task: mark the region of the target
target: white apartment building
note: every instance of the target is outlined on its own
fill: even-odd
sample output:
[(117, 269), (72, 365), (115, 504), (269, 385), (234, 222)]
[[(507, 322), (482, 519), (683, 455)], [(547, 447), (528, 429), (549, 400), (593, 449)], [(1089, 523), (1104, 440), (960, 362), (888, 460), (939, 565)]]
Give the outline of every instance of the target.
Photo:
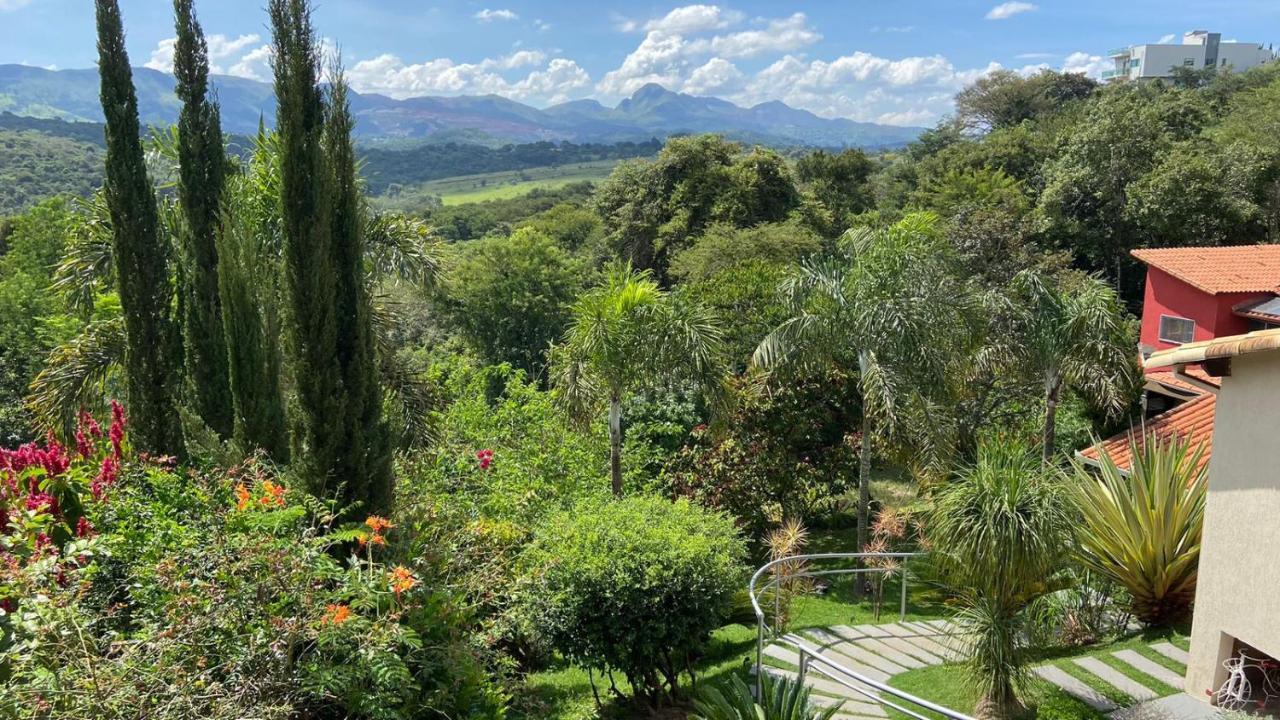
[(1170, 77), (1175, 66), (1197, 70), (1230, 66), (1236, 73), (1273, 60), (1277, 57), (1272, 49), (1256, 43), (1221, 42), (1221, 34), (1197, 30), (1185, 33), (1181, 44), (1144, 44), (1113, 50), (1107, 54), (1115, 61), (1115, 69), (1102, 72), (1102, 79), (1109, 81), (1128, 81)]

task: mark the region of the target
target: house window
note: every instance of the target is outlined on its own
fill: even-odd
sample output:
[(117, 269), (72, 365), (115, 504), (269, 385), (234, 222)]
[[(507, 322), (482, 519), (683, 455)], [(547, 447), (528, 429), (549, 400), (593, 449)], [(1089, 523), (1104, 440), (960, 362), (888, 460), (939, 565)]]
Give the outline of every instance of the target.
[(1159, 332), (1159, 339), (1164, 342), (1182, 344), (1192, 342), (1194, 338), (1195, 322), (1190, 319), (1173, 316), (1162, 315), (1160, 319)]
[(1186, 58), (1183, 62), (1184, 67), (1185, 66), (1194, 66), (1195, 62), (1196, 61), (1192, 58)]

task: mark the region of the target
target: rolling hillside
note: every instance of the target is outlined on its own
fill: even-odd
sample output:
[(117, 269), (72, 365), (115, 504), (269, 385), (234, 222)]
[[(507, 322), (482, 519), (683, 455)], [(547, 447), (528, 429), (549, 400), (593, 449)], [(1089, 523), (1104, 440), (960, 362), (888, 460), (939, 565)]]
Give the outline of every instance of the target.
[[(901, 146), (914, 139), (922, 129), (857, 122), (841, 118), (823, 118), (776, 101), (745, 108), (723, 100), (672, 92), (650, 83), (611, 109), (594, 101), (576, 101), (540, 109), (498, 96), (418, 97), (399, 100), (375, 94), (351, 93), (352, 108), (357, 118), (357, 132), (362, 140), (395, 139), (446, 140), (473, 143), (528, 143), (542, 140), (605, 143), (661, 139), (673, 134), (715, 132), (737, 140), (770, 145), (879, 148)], [(54, 70), (11, 64), (0, 66), (0, 110), (23, 116), (101, 122), (96, 69)], [(228, 76), (214, 76), (226, 132), (252, 135), (262, 118), (270, 123), (274, 116), (274, 98), (271, 84)], [(171, 75), (145, 68), (133, 69), (143, 124), (171, 125), (179, 111)]]

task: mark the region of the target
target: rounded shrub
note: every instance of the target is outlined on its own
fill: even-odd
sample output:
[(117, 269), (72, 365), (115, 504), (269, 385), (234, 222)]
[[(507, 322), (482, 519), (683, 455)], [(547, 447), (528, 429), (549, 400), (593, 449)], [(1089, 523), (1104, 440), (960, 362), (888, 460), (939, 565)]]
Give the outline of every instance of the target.
[(745, 546), (730, 518), (682, 500), (674, 502), (658, 497), (642, 496), (616, 500), (587, 502), (542, 524), (522, 558), (525, 581), (521, 614), (537, 636), (573, 663), (604, 673), (622, 672), (638, 696), (655, 705), (678, 690), (680, 671), (689, 668), (711, 632), (722, 624), (730, 611), (733, 593), (744, 581)]

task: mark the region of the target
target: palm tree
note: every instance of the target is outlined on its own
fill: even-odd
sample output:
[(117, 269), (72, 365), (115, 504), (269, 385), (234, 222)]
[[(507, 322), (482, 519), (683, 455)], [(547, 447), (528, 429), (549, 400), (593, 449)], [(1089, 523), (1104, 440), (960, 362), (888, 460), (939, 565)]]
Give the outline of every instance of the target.
[(1110, 413), (1123, 411), (1133, 381), (1136, 354), (1127, 314), (1114, 290), (1101, 279), (1093, 276), (1070, 276), (1054, 280), (1033, 271), (1024, 271), (1014, 279), (1014, 291), (1022, 310), (1017, 322), (1019, 342), (1015, 345), (1028, 372), (1043, 384), (1045, 408), (1042, 444), (1042, 462), (1049, 463), (1054, 455), (1056, 412), (1064, 389), (1071, 389)]
[(954, 594), (960, 609), (955, 619), (967, 656), (970, 679), (979, 692), (978, 717), (1010, 718), (1022, 711), (1017, 692), (1027, 681), (1024, 641), (1033, 603), (1055, 589), (1054, 579), (1064, 564), (1073, 518), (1062, 486), (1028, 448), (1004, 440), (984, 443), (979, 449), (977, 462), (940, 491), (930, 512), (928, 538), (934, 550), (932, 560), (942, 584)]
[(937, 239), (933, 215), (913, 215), (889, 228), (852, 230), (841, 243), (845, 251), (835, 257), (806, 262), (782, 287), (791, 315), (759, 344), (751, 362), (771, 375), (796, 376), (830, 367), (856, 368), (861, 401), (857, 547), (865, 549), (868, 540), (872, 439), (898, 440), (935, 465), (943, 455), (950, 423), (930, 399), (943, 389), (946, 372), (970, 339), (966, 330), (972, 297), (967, 286), (958, 279), (948, 247)]
[(602, 284), (583, 294), (573, 306), (573, 318), (562, 343), (551, 351), (552, 379), (560, 400), (575, 420), (586, 423), (601, 403), (607, 403), (610, 440), (610, 469), (613, 494), (622, 496), (622, 400), (637, 389), (658, 380), (688, 379), (715, 395), (724, 376), (722, 361), (722, 337), (715, 318), (703, 309), (661, 290), (647, 271), (635, 271), (628, 265), (617, 265), (609, 270)]
[(1194, 599), (1207, 490), (1207, 467), (1202, 461), (1204, 447), (1198, 446), (1193, 453), (1188, 442), (1177, 438), (1162, 439), (1150, 433), (1141, 444), (1130, 440), (1133, 465), (1129, 474), (1119, 469), (1109, 455), (1101, 453), (1101, 464), (1096, 472), (1073, 460), (1074, 497), (1083, 521), (1077, 539), (1077, 553), (1083, 565), (1124, 587), (1130, 595), (1130, 607), (1136, 617), (1149, 625), (1166, 625), (1185, 618)]

